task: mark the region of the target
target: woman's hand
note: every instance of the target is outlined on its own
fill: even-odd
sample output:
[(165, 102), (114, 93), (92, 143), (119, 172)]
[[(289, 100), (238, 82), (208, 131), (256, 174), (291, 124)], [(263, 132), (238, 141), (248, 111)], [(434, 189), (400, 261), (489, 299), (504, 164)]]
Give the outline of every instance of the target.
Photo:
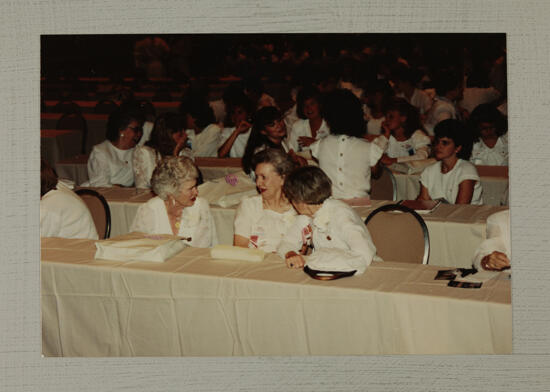
[(245, 133), (250, 129), (251, 125), (250, 123), (244, 120), (243, 120), (236, 126), (235, 131), (238, 135), (239, 134)]
[(300, 147), (306, 147), (310, 145), (316, 141), (316, 139), (312, 137), (300, 136), (298, 139), (298, 143)]
[(301, 167), (309, 165), (306, 159), (298, 155), (291, 149), (288, 153), (288, 154), (293, 161), (299, 166)]
[(299, 269), (304, 267), (305, 263), (305, 259), (300, 255), (293, 251), (289, 251), (285, 256), (285, 262), (288, 268)]
[(183, 131), (179, 133), (180, 136), (175, 138), (177, 144), (174, 148), (173, 156), (178, 156), (180, 152), (185, 146), (188, 139), (188, 134), (184, 131)]
[(387, 154), (383, 154), (380, 160), (382, 163), (389, 166), (390, 165), (397, 162), (397, 158), (390, 158)]
[(507, 256), (503, 252), (495, 251), (490, 254), (484, 257), (481, 262), (481, 266), (484, 270), (495, 271), (500, 271), (506, 269), (510, 267), (510, 261)]

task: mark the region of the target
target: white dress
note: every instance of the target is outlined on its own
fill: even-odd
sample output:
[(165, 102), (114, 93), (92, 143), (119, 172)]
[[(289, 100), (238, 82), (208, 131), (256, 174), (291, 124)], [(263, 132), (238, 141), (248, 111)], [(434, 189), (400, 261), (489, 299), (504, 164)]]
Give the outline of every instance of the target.
[(430, 110), (428, 111), (426, 119), (423, 125), (426, 130), (430, 136), (434, 136), (434, 129), (437, 124), (442, 121), (448, 119), (457, 119), (457, 113), (455, 105), (449, 100), (443, 97), (435, 96), (433, 104)]
[[(312, 133), (310, 125), (308, 119), (300, 119), (294, 123), (291, 129), (287, 139), (288, 147), (296, 152), (299, 152), (304, 150), (308, 150), (311, 148), (309, 146), (301, 148), (298, 142), (299, 137), (305, 136), (308, 137), (312, 137)], [(324, 119), (321, 124), (321, 125), (317, 132), (315, 139), (319, 140), (329, 135), (330, 134), (330, 130)]]
[[(368, 196), (370, 189), (371, 167), (376, 165), (383, 153), (385, 146), (381, 148), (377, 143), (371, 143), (363, 139), (352, 137), (345, 135), (330, 135), (325, 138), (315, 142), (310, 146), (312, 154), (319, 162), (319, 167), (325, 172), (332, 182), (332, 196), (336, 198), (346, 199), (351, 198)], [(388, 141), (383, 136), (376, 139), (382, 139), (386, 142)]]
[(476, 165), (506, 166), (508, 165), (508, 139), (507, 134), (499, 137), (496, 144), (493, 148), (488, 147), (481, 139), (475, 143), (474, 143), (471, 156), (470, 161)]
[(507, 209), (493, 214), (488, 217), (486, 224), (486, 238), (475, 251), (473, 259), (473, 264), (476, 269), (481, 270), (481, 262), (484, 257), (495, 251), (503, 252), (511, 260), (510, 220), (509, 208)]
[(430, 139), (425, 133), (420, 130), (416, 130), (411, 136), (410, 138), (404, 141), (399, 141), (391, 134), (389, 138), (386, 154), (391, 158), (397, 158), (397, 162), (406, 162), (416, 160), (425, 159), (428, 157), (430, 150)]
[(281, 213), (271, 210), (264, 209), (261, 195), (257, 195), (242, 200), (237, 209), (234, 222), (234, 233), (241, 236), (249, 239), (248, 248), (258, 248), (268, 252), (275, 252), (291, 226), (295, 223), (297, 216), (296, 211), (291, 207), (288, 211)]
[(472, 163), (459, 158), (452, 170), (446, 173), (441, 173), (441, 161), (438, 161), (431, 165), (425, 168), (420, 177), (420, 181), (427, 189), (432, 200), (443, 198), (453, 205), (455, 203), (460, 183), (465, 180), (474, 180), (475, 182), (473, 195), (470, 204), (478, 205), (483, 204), (482, 197), (482, 189), (479, 176), (475, 167)]
[[(244, 154), (245, 148), (251, 133), (251, 127), (246, 133), (242, 133), (238, 135), (233, 144), (230, 150), (229, 155), (230, 158), (241, 158)], [(235, 131), (236, 127), (231, 127), (229, 128), (224, 128), (221, 133), (218, 148), (222, 146), (229, 138), (234, 131)]]
[(98, 234), (90, 212), (83, 200), (75, 193), (61, 182), (57, 182), (56, 189), (49, 190), (40, 200), (40, 237), (47, 237), (76, 238), (81, 239), (98, 239)]
[[(184, 208), (182, 213), (179, 230), (177, 235), (183, 237), (191, 237), (191, 241), (184, 241), (191, 246), (205, 248), (215, 246), (218, 242), (216, 228), (210, 211), (208, 203), (205, 199), (197, 198), (192, 206)], [(139, 207), (129, 231), (136, 231), (151, 234), (173, 234), (165, 204), (163, 200), (159, 197), (155, 197)]]
[(104, 187), (109, 187), (116, 184), (124, 186), (132, 186), (134, 183), (134, 177), (132, 159), (134, 148), (123, 150), (117, 148), (108, 140), (107, 140), (93, 147), (88, 160), (87, 165), (89, 180), (81, 185), (83, 186)]
[(217, 151), (219, 146), (219, 142), (221, 134), (221, 127), (217, 124), (210, 124), (202, 130), (203, 131), (196, 135), (194, 130), (186, 130), (194, 157), (217, 157)]
[(312, 225), (313, 232), (312, 236), (314, 251), (308, 262), (309, 268), (325, 270), (357, 270), (357, 274), (361, 274), (373, 260), (382, 261), (376, 254), (376, 249), (370, 234), (363, 221), (351, 207), (341, 201), (330, 198), (323, 202), (322, 206), (314, 215)]

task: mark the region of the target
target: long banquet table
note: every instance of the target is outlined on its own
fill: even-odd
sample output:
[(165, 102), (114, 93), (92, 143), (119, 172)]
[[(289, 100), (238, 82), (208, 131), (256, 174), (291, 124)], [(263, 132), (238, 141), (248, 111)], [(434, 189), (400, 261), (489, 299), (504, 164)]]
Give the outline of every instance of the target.
[[(463, 267), (469, 267), (475, 250), (486, 236), (486, 220), (489, 215), (507, 208), (508, 207), (440, 204), (432, 213), (422, 215), (428, 228), (430, 239), (430, 264), (438, 263), (442, 266)], [(154, 196), (149, 190), (131, 188), (114, 188), (89, 188), (96, 190), (106, 198), (111, 210), (111, 236), (123, 235), (129, 232), (131, 224), (139, 206)], [(211, 204), (211, 210), (221, 244), (233, 244), (233, 224), (236, 206), (226, 207), (224, 208)], [(370, 206), (355, 207), (359, 215), (365, 219), (371, 211), (380, 206), (392, 202), (381, 200), (372, 200)]]
[(333, 281), (316, 281), (299, 270), (287, 269), (278, 255), (270, 254), (260, 263), (210, 259), (208, 249), (187, 248), (164, 263), (94, 260), (95, 241), (53, 238), (43, 238), (41, 244), (42, 353), (46, 356), (231, 356), (254, 355), (361, 355), (384, 354), (504, 354), (512, 352), (512, 317), (510, 280), (504, 272), (484, 283), (480, 289), (449, 288), (446, 281), (433, 279), (439, 268), (434, 266), (387, 262), (374, 263), (361, 275)]

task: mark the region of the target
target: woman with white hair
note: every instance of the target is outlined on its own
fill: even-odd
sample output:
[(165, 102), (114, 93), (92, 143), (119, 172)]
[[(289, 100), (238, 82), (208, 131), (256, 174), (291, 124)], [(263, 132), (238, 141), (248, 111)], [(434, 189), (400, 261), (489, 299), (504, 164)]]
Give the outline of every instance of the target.
[(196, 167), (188, 157), (176, 157), (170, 156), (162, 159), (157, 165), (152, 175), (151, 182), (151, 187), (156, 196), (140, 207), (131, 226), (131, 231), (137, 231), (152, 234), (170, 234), (181, 236), (188, 245), (196, 247), (210, 247), (217, 244), (217, 234), (207, 200), (198, 197), (197, 183), (198, 171)]

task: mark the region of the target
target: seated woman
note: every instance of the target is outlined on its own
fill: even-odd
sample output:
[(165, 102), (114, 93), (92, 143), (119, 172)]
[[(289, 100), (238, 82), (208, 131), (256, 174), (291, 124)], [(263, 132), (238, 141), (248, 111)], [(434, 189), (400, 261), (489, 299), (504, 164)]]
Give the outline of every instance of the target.
[(435, 128), (434, 151), (437, 162), (425, 168), (420, 177), (421, 189), (417, 200), (433, 200), (441, 198), (452, 204), (482, 204), (482, 189), (479, 176), (474, 165), (467, 160), (470, 154), (471, 144), (464, 128), (458, 120), (448, 119), (437, 124)]
[(97, 231), (89, 209), (80, 197), (59, 180), (55, 172), (47, 162), (41, 159), (41, 182), (40, 205), (40, 237), (47, 237), (76, 238), (83, 239), (98, 239)]
[(260, 194), (242, 200), (236, 212), (234, 223), (234, 245), (243, 247), (258, 248), (268, 252), (275, 252), (288, 229), (294, 224), (297, 216), (296, 212), (283, 193), (282, 189), (285, 178), (294, 168), (294, 163), (284, 151), (268, 148), (257, 153), (252, 159), (251, 166), (254, 170), (256, 175), (256, 185)]
[[(312, 239), (314, 251), (310, 259), (313, 263), (309, 266), (314, 269), (339, 271), (356, 270), (358, 274), (363, 273), (367, 266), (376, 258), (376, 262), (382, 260), (376, 256), (376, 248), (368, 231), (362, 219), (352, 208), (345, 203), (331, 198), (331, 180), (320, 168), (312, 166), (308, 166), (295, 169), (284, 181), (284, 193), (298, 212), (313, 219), (312, 224)], [(293, 251), (288, 251), (284, 256), (288, 268), (304, 268), (305, 258)]]
[(336, 198), (347, 199), (368, 196), (370, 191), (371, 168), (376, 176), (380, 168), (378, 163), (387, 142), (385, 138), (377, 138), (381, 145), (369, 142), (363, 138), (365, 131), (365, 126), (361, 104), (358, 98), (351, 92), (347, 90), (336, 90), (328, 96), (326, 112), (326, 120), (330, 128), (330, 135), (314, 143), (310, 146), (313, 157), (317, 159), (320, 167), (332, 181), (332, 195)]
[(286, 128), (280, 112), (277, 108), (270, 106), (258, 110), (254, 116), (254, 124), (243, 155), (242, 162), (243, 169), (246, 174), (250, 174), (255, 169), (252, 165), (252, 157), (258, 152), (267, 148), (278, 149), (288, 151), (284, 138), (286, 137)]
[(483, 165), (504, 166), (508, 166), (508, 149), (507, 122), (505, 116), (492, 104), (481, 104), (475, 108), (471, 114), (469, 121), (474, 135), (474, 143), (471, 156), (470, 161), (476, 165)]
[(217, 233), (208, 203), (205, 199), (199, 198), (196, 184), (198, 175), (198, 171), (190, 158), (169, 156), (164, 158), (157, 164), (151, 179), (151, 187), (156, 196), (138, 208), (136, 215), (132, 224), (130, 230), (153, 234), (171, 234), (183, 237), (188, 245), (196, 247), (210, 247), (217, 244)]
[(300, 119), (293, 124), (287, 140), (289, 148), (297, 152), (304, 150), (309, 150), (309, 146), (314, 142), (327, 136), (330, 132), (328, 126), (322, 116), (321, 99), (321, 95), (318, 89), (312, 86), (307, 86), (299, 91), (297, 97), (297, 114)]
[(213, 110), (205, 100), (197, 98), (187, 98), (180, 106), (180, 112), (186, 119), (186, 124), (187, 132), (191, 149), (195, 157), (218, 157), (217, 153), (221, 132), (221, 127), (215, 121)]
[(234, 96), (232, 100), (226, 103), (226, 107), (228, 111), (230, 122), (228, 123), (229, 127), (223, 128), (220, 139), (220, 146), (218, 150), (218, 157), (223, 158), (227, 157), (236, 158), (241, 158), (244, 154), (245, 148), (251, 133), (252, 122), (250, 118), (253, 111), (251, 102), (243, 93), (239, 96)]
[(141, 113), (136, 111), (129, 111), (117, 110), (110, 114), (107, 124), (106, 141), (94, 146), (90, 154), (87, 165), (89, 180), (82, 186), (109, 187), (114, 185), (127, 186), (132, 186), (134, 183), (134, 176), (132, 160), (133, 151), (135, 146), (141, 138), (142, 132), (143, 117)]
[(169, 112), (161, 115), (156, 119), (150, 138), (143, 146), (137, 146), (134, 151), (132, 160), (135, 180), (135, 186), (138, 188), (150, 188), (150, 182), (153, 171), (157, 163), (165, 156), (176, 156), (181, 155), (193, 158), (191, 149), (185, 148), (188, 136), (185, 132), (185, 122), (182, 116)]
[(364, 118), (367, 122), (367, 134), (366, 136), (369, 141), (382, 133), (382, 123), (384, 122), (385, 118), (386, 107), (392, 98), (394, 93), (387, 81), (382, 79), (368, 83), (363, 95), (363, 99), (366, 104), (363, 106)]
[(510, 234), (510, 214), (508, 209), (490, 215), (487, 220), (487, 236), (477, 249), (474, 255), (473, 265), (476, 269), (481, 270), (499, 271), (510, 268), (511, 247)]
[(430, 145), (431, 141), (429, 137), (422, 129), (419, 117), (418, 110), (402, 98), (397, 98), (388, 105), (385, 116), (385, 121), (382, 123), (383, 135), (388, 141), (386, 152), (381, 158), (381, 162), (388, 165), (398, 162), (406, 162), (428, 158), (430, 151)]

